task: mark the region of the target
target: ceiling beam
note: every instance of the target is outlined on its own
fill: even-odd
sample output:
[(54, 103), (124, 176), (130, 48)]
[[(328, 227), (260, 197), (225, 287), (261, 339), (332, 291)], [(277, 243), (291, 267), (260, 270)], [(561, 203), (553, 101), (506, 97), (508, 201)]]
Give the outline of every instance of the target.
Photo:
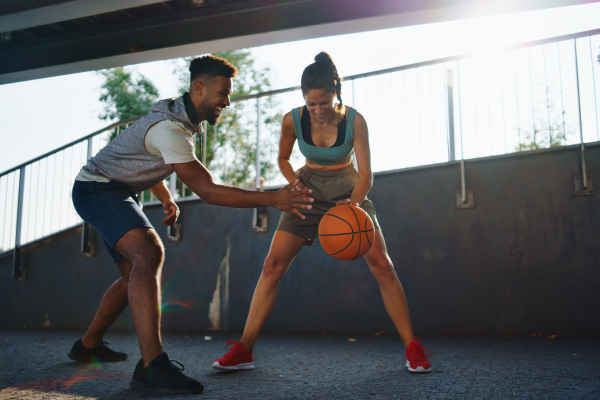
[(48, 24), (100, 14), (162, 2), (166, 0), (76, 0), (31, 10), (0, 16), (0, 28), (2, 32), (8, 32)]
[[(165, 16), (150, 20), (136, 21), (112, 27), (100, 27), (90, 31), (42, 39), (37, 42), (7, 45), (0, 54), (0, 84), (9, 83), (173, 58), (321, 37), (470, 18), (491, 15), (596, 2), (600, 0), (506, 0), (491, 6), (487, 0), (441, 0), (425, 2), (386, 0), (344, 0), (346, 6), (340, 10), (338, 0), (252, 0), (244, 2)], [(312, 12), (318, 5), (320, 13)]]

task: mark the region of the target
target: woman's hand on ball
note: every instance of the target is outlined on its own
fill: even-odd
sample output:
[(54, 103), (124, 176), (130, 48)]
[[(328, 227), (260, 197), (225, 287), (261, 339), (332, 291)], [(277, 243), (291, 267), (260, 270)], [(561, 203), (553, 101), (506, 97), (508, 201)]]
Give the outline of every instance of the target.
[(306, 189), (306, 188), (299, 179), (295, 179), (297, 180), (291, 183), (297, 182), (291, 189), (291, 191), (298, 191)]
[(357, 203), (352, 203), (350, 198), (345, 200), (341, 200), (336, 203), (336, 207), (338, 205), (350, 205), (359, 206), (359, 204)]

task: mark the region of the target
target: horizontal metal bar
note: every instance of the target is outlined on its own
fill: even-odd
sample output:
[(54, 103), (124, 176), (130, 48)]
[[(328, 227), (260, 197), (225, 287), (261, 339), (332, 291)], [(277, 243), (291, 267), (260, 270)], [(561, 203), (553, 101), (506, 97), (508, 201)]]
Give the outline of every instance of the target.
[[(431, 60), (395, 67), (348, 76), (343, 78), (344, 81), (351, 81), (353, 80), (411, 69), (463, 59), (477, 57), (480, 53), (465, 53), (465, 54), (447, 57)], [(600, 34), (600, 29), (593, 30), (539, 40), (512, 45), (503, 48), (500, 51), (514, 50), (522, 48), (532, 47), (545, 44), (563, 41)], [(235, 102), (263, 97), (299, 90), (301, 86), (296, 86), (288, 88), (236, 97), (231, 99), (231, 102)]]
[[(474, 57), (478, 56), (478, 53), (468, 53), (461, 55), (448, 57), (416, 63), (354, 75), (346, 77), (343, 79), (348, 81), (411, 69)], [(142, 116), (119, 121), (104, 128), (38, 157), (15, 167), (0, 174), (1, 177), (19, 169), (22, 167), (40, 160), (51, 155), (118, 126), (138, 120)], [(568, 40), (600, 34), (600, 29), (593, 30), (539, 40), (508, 46), (503, 50), (513, 50)], [(253, 94), (231, 98), (231, 103), (236, 102), (270, 96), (300, 90), (300, 86), (296, 86), (286, 88)]]
[(124, 125), (136, 121), (142, 117), (133, 117), (131, 118), (122, 120), (114, 123), (106, 127), (92, 133), (75, 141), (69, 143), (54, 150), (44, 154), (31, 160), (12, 168), (11, 169), (1, 173), (0, 177), (15, 171), (23, 167), (38, 161), (77, 144), (97, 135), (121, 125)]
[[(537, 154), (547, 152), (551, 152), (571, 150), (579, 150), (580, 144), (532, 150), (484, 157), (478, 157), (469, 159), (471, 163), (492, 160), (515, 157), (521, 157), (533, 154)], [(442, 167), (450, 165), (458, 165), (462, 161), (451, 161), (405, 168), (375, 172), (373, 176), (383, 176), (391, 174), (408, 172)], [(25, 244), (20, 248), (24, 248), (52, 238), (67, 232), (81, 227), (81, 222), (75, 225), (31, 242)], [(186, 203), (192, 201), (203, 201), (200, 197), (194, 196), (186, 197), (175, 200), (176, 203)], [(12, 256), (14, 248), (12, 248), (0, 253), (0, 258)], [(277, 191), (286, 185), (281, 185), (263, 188), (262, 191)], [(161, 205), (161, 201), (155, 201), (144, 203), (144, 207), (153, 207)], [(596, 146), (600, 146), (600, 141), (585, 144), (587, 147)]]
[(237, 102), (245, 100), (254, 99), (262, 97), (266, 97), (283, 93), (299, 90), (301, 89), (301, 85), (282, 89), (273, 90), (267, 92), (263, 92), (255, 94), (251, 94), (242, 96), (238, 96), (230, 99), (231, 102)]
[[(511, 153), (482, 157), (466, 158), (465, 161), (469, 161), (470, 164), (478, 162), (493, 160), (499, 160), (507, 158), (519, 157), (548, 152), (575, 150), (579, 151), (580, 147), (580, 144), (573, 144), (575, 145), (562, 146), (515, 152)], [(462, 160), (457, 160), (455, 161), (450, 161), (433, 164), (422, 165), (392, 170), (381, 171), (373, 173), (374, 176), (382, 176), (395, 173), (403, 173), (441, 167), (449, 165), (459, 165)], [(595, 142), (586, 143), (586, 147), (595, 146), (600, 146), (600, 141)]]
[[(25, 249), (30, 246), (50, 239), (81, 227), (81, 223), (72, 226), (61, 230), (43, 237), (30, 242), (28, 242), (20, 246), (19, 246), (21, 250)], [(12, 255), (14, 251), (14, 247), (1, 253), (0, 254), (0, 258), (5, 256)]]

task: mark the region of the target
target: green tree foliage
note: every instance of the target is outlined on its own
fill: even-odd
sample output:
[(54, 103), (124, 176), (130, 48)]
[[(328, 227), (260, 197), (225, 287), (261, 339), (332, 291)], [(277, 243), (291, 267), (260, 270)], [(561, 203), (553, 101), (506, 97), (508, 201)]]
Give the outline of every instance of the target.
[[(225, 109), (216, 128), (209, 125), (206, 134), (206, 160), (202, 160), (215, 176), (224, 183), (240, 187), (253, 187), (255, 181), (257, 101), (253, 99), (247, 101), (233, 102), (230, 107)], [(231, 98), (271, 90), (270, 73), (269, 68), (258, 69), (251, 51), (246, 49), (212, 54), (227, 60), (238, 68), (239, 73), (233, 80)], [(282, 115), (279, 105), (272, 97), (261, 98), (261, 174), (268, 185), (277, 173), (274, 150), (277, 146)], [(190, 84), (188, 66), (193, 57), (187, 57), (175, 61), (175, 74), (179, 81), (179, 93), (182, 94), (188, 90)], [(198, 135), (196, 149), (198, 158), (202, 159), (202, 138)]]
[[(209, 125), (206, 134), (207, 143), (206, 160), (202, 160), (202, 136), (196, 135), (196, 155), (211, 171), (215, 177), (226, 184), (248, 188), (254, 186), (255, 179), (257, 102), (254, 100), (235, 102), (223, 112), (220, 123), (215, 127)], [(146, 115), (158, 98), (158, 91), (151, 81), (139, 74), (121, 67), (99, 72), (105, 78), (100, 99), (105, 105), (104, 112), (99, 118), (113, 121)], [(270, 72), (268, 68), (258, 69), (251, 51), (246, 49), (213, 54), (226, 59), (238, 68), (239, 73), (233, 81), (231, 98), (271, 90)], [(275, 164), (282, 113), (277, 102), (271, 97), (261, 98), (261, 175), (268, 185), (278, 172)], [(189, 63), (193, 57), (186, 57), (174, 61), (174, 74), (178, 81), (178, 93), (183, 95), (189, 88)], [(192, 195), (188, 188), (184, 194), (182, 185), (179, 181), (177, 185), (179, 194), (185, 196)], [(111, 141), (118, 134), (116, 129), (111, 135)], [(144, 200), (151, 199), (150, 194), (144, 193)]]
[(560, 98), (561, 94), (557, 93), (550, 85), (545, 87), (546, 98), (538, 103), (534, 110), (534, 119), (535, 123), (528, 129), (518, 129), (521, 141), (520, 145), (515, 148), (516, 151), (533, 150), (560, 146), (564, 146), (568, 137), (573, 135), (576, 127), (562, 107), (556, 107), (556, 100)]
[[(121, 67), (100, 71), (100, 74), (106, 79), (101, 87), (102, 91), (99, 100), (105, 104), (104, 109), (104, 113), (100, 115), (100, 120), (117, 121), (135, 117), (139, 117), (150, 113), (150, 108), (158, 100), (158, 91), (152, 82), (143, 76), (138, 74), (134, 78), (134, 73)], [(117, 134), (116, 128), (111, 134), (110, 140), (114, 139)]]

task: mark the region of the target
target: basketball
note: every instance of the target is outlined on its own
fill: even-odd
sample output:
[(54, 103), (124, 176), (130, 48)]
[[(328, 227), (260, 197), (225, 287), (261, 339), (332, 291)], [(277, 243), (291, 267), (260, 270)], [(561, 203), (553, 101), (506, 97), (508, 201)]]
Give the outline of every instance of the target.
[(364, 210), (357, 206), (351, 205), (340, 205), (332, 208), (323, 216), (318, 229), (319, 240), (323, 248), (328, 254), (337, 259), (344, 260), (352, 260), (361, 257), (370, 249), (375, 237), (373, 222), (370, 217)]

